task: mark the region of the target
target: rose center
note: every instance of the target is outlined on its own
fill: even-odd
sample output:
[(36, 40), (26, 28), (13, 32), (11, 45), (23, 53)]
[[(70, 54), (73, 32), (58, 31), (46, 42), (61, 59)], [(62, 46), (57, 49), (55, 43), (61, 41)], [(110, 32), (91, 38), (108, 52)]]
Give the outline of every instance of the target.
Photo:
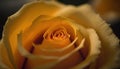
[(44, 39), (51, 40), (63, 40), (71, 38), (70, 37), (70, 36), (67, 31), (63, 26), (59, 27), (55, 27), (48, 29), (44, 35), (43, 34)]
[(70, 36), (67, 32), (62, 29), (55, 31), (51, 34), (51, 39), (56, 40), (60, 40), (65, 39), (70, 37)]

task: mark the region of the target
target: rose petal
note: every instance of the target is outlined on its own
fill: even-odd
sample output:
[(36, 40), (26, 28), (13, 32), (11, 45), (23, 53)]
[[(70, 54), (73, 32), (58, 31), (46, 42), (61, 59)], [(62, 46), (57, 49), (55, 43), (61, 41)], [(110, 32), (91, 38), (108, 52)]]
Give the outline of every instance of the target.
[[(57, 2), (47, 2), (43, 1), (43, 2), (36, 1), (36, 2), (29, 3), (24, 5), (20, 11), (19, 11), (15, 14), (9, 17), (6, 24), (4, 28), (3, 35), (4, 33), (3, 42), (4, 42), (6, 47), (7, 47), (7, 51), (9, 52), (8, 56), (9, 54), (10, 61), (14, 66), (15, 68), (16, 64), (20, 66), (18, 68), (22, 67), (21, 66), (20, 63), (21, 65), (22, 61), (18, 59), (21, 58), (22, 60), (22, 58), (16, 50), (17, 48), (16, 49), (17, 41), (17, 34), (22, 30), (24, 30), (31, 25), (33, 20), (37, 17), (41, 15), (52, 15), (56, 12), (63, 7), (64, 7), (64, 5), (56, 3)], [(15, 54), (14, 56), (12, 55)], [(32, 15), (31, 13), (32, 11)]]
[[(64, 60), (71, 56), (71, 55), (75, 53), (84, 45), (85, 39), (83, 39), (79, 45), (79, 46), (69, 53), (61, 57), (60, 56), (58, 60), (54, 62), (54, 61), (51, 63), (50, 63), (40, 66), (35, 67), (35, 68), (40, 69), (42, 66), (42, 68), (46, 68), (48, 69), (52, 66), (52, 67), (56, 65), (56, 64), (60, 65), (57, 63), (59, 63)], [(51, 66), (47, 68), (47, 67), (45, 66), (49, 66), (49, 65)], [(58, 69), (58, 67), (56, 68)], [(52, 65), (52, 64), (53, 64), (54, 65)]]
[[(23, 48), (21, 44), (21, 39), (22, 41), (21, 37), (22, 39), (21, 34), (21, 32), (18, 36), (18, 49), (23, 56), (34, 59), (40, 58), (39, 59), (41, 58), (42, 60), (45, 59), (59, 59), (55, 62), (52, 63), (54, 64), (59, 63), (61, 61), (67, 58), (71, 55), (79, 50), (82, 46), (84, 42), (84, 38), (78, 47), (74, 50), (67, 54), (65, 54), (65, 55), (61, 57), (57, 57), (53, 56), (54, 57), (50, 56), (40, 56), (42, 55), (39, 56), (33, 55), (29, 53), (24, 49)], [(37, 59), (37, 61), (38, 61), (38, 60)], [(48, 65), (49, 65), (49, 64), (48, 63)], [(50, 64), (50, 66), (51, 66), (51, 65)]]
[[(48, 52), (43, 52), (38, 49), (46, 46), (53, 48), (56, 46), (58, 46), (55, 48), (59, 47), (66, 46), (66, 44), (68, 45), (69, 43), (68, 42), (70, 42), (70, 40), (68, 40), (69, 36), (67, 39), (67, 41), (66, 39), (64, 40), (65, 39), (58, 41), (60, 42), (56, 42), (56, 40), (52, 40), (52, 39), (48, 37), (52, 34), (51, 33), (53, 30), (54, 28), (56, 31), (57, 26), (60, 25), (60, 27), (60, 28), (64, 30), (65, 29), (61, 27), (62, 26), (66, 28), (67, 32), (71, 35), (71, 39), (74, 39), (75, 35), (75, 33), (74, 26), (72, 29), (71, 24), (69, 25), (70, 22), (65, 19), (66, 18), (56, 17), (56, 18), (44, 21), (40, 22), (39, 23), (39, 19), (34, 21), (38, 23), (35, 24), (37, 25), (35, 26), (36, 25), (33, 25), (34, 27), (32, 27), (32, 29), (36, 30), (34, 29), (38, 30), (40, 28), (37, 27), (35, 27), (37, 26), (41, 26), (42, 26), (41, 29), (39, 31), (39, 33), (42, 28), (43, 27), (44, 27), (44, 23), (46, 27), (47, 26), (49, 29), (45, 32), (44, 36), (44, 40), (43, 41), (40, 45), (41, 46), (35, 47), (35, 52), (33, 54), (50, 55), (50, 53)], [(66, 51), (66, 53), (64, 50), (63, 54), (61, 51), (61, 55), (63, 55), (67, 53), (73, 49), (74, 49), (74, 46), (73, 46)], [(56, 55), (60, 56), (60, 52), (59, 54), (57, 53), (56, 52), (51, 54), (53, 54), (55, 57), (55, 53), (56, 53)], [(38, 31), (35, 33), (35, 30), (34, 32), (30, 32), (34, 34), (33, 36), (32, 34), (32, 38), (35, 34), (36, 36), (36, 34)], [(51, 24), (54, 25), (49, 28), (50, 23)], [(36, 64), (33, 63), (32, 66), (35, 65), (37, 65), (39, 62)], [(31, 62), (28, 62), (29, 65)], [(66, 42), (67, 42), (68, 43), (64, 43)], [(57, 28), (59, 29), (59, 27)]]
[[(74, 45), (74, 44), (77, 40), (79, 38), (75, 38), (75, 40), (68, 45), (62, 48), (58, 49), (47, 49), (43, 48), (40, 50), (44, 51), (55, 52), (56, 51), (57, 52), (61, 52), (69, 48), (73, 45)], [(81, 48), (82, 48), (82, 47), (81, 46)]]
[(11, 65), (7, 55), (8, 54), (2, 40), (0, 42), (0, 69), (5, 69), (12, 68), (12, 65)]
[(22, 56), (26, 57), (27, 58), (34, 59), (38, 58), (45, 59), (58, 59), (60, 57), (48, 56), (40, 55), (36, 56), (38, 55), (34, 55), (28, 51), (23, 47), (22, 40), (22, 33), (19, 33), (17, 37), (18, 44), (17, 47), (18, 45), (18, 50)]
[[(102, 44), (102, 48), (101, 46), (102, 50), (100, 51), (104, 53), (104, 56), (102, 53), (102, 56), (106, 57), (104, 59), (100, 59), (102, 58), (100, 57), (99, 56), (100, 60), (98, 58), (97, 62), (98, 60), (98, 63), (95, 64), (98, 64), (100, 62), (102, 62), (100, 67), (99, 65), (101, 64), (98, 65), (99, 67), (98, 68), (108, 69), (112, 67), (116, 62), (115, 61), (118, 54), (118, 49), (117, 48), (119, 45), (119, 40), (114, 34), (110, 28), (108, 24), (107, 26), (107, 22), (106, 24), (98, 15), (94, 13), (89, 5), (85, 5), (87, 6), (81, 7), (81, 10), (79, 7), (79, 9), (81, 12), (86, 18), (87, 19), (90, 21), (90, 24), (88, 24), (89, 26), (95, 29), (99, 36)], [(88, 13), (88, 15), (85, 14)], [(109, 53), (111, 54), (108, 54)]]
[(93, 29), (89, 29), (87, 30), (89, 34), (90, 43), (89, 47), (90, 45), (90, 51), (86, 59), (82, 62), (73, 68), (74, 69), (82, 69), (91, 63), (95, 61), (98, 56), (100, 52), (99, 47), (100, 49), (101, 44), (100, 46), (100, 41), (96, 33)]
[[(95, 29), (95, 30), (100, 38), (102, 45), (102, 53), (98, 60), (97, 59), (98, 63), (95, 63), (100, 65), (98, 65), (99, 67), (97, 68), (103, 68), (108, 69), (112, 67), (113, 67), (116, 62), (115, 61), (118, 54), (118, 50), (117, 48), (119, 45), (119, 40), (113, 33), (108, 24), (103, 21), (98, 14), (96, 14), (88, 4), (84, 4), (86, 5), (79, 6), (76, 11), (76, 8), (72, 7), (69, 9), (63, 11), (65, 12), (61, 12), (64, 10), (62, 10), (57, 13), (56, 12), (56, 16), (60, 16), (59, 15), (67, 17), (72, 19), (76, 21), (76, 23), (80, 23), (78, 24), (85, 26), (87, 28), (91, 28)], [(112, 54), (107, 54), (110, 53)], [(66, 6), (65, 8), (67, 8)]]
[[(36, 43), (35, 40), (36, 42), (36, 38), (38, 42), (39, 40), (38, 39), (43, 39), (43, 34), (46, 30), (47, 29), (51, 26), (48, 25), (53, 24), (53, 26), (59, 25), (63, 25), (67, 30), (68, 33), (71, 34), (71, 38), (70, 36), (71, 42), (73, 38), (74, 40), (76, 36), (75, 37), (76, 33), (75, 35), (76, 32), (73, 27), (73, 30), (72, 28), (69, 24), (70, 22), (66, 20), (64, 19), (66, 18), (57, 17), (53, 19), (52, 18), (48, 18), (48, 20), (45, 20), (41, 21), (41, 16), (37, 18), (34, 22), (32, 26), (26, 31), (25, 32), (24, 34), (23, 32), (23, 44), (27, 49), (28, 47), (31, 48), (30, 46), (32, 46), (32, 43)], [(42, 26), (40, 29), (39, 26)], [(33, 30), (35, 31), (30, 31)], [(28, 48), (27, 50), (29, 50)]]
[[(46, 18), (47, 16), (41, 16), (39, 17), (36, 20), (34, 20), (33, 25), (31, 27), (29, 27), (28, 31), (24, 31), (28, 33), (25, 33), (24, 37), (25, 37), (25, 39), (23, 37), (24, 41), (27, 41), (31, 39), (36, 38), (34, 36), (37, 36), (40, 35), (44, 33), (44, 31), (50, 27), (50, 24), (52, 24), (53, 26), (63, 25), (67, 29), (68, 33), (70, 33), (71, 34), (71, 39), (74, 39), (76, 34), (75, 33), (76, 33), (76, 31), (73, 26), (71, 27), (71, 24), (70, 23), (72, 23), (69, 20), (66, 20), (66, 18), (56, 17), (56, 18), (48, 17), (48, 18)], [(42, 17), (45, 18), (45, 20), (41, 20), (42, 19)], [(40, 29), (39, 26), (43, 26)], [(31, 30), (34, 30), (34, 31), (31, 31)], [(29, 34), (29, 36), (27, 36)], [(40, 31), (38, 32), (38, 31)], [(33, 36), (33, 35), (35, 35)], [(29, 39), (29, 38), (31, 38)], [(73, 27), (73, 28), (72, 27)], [(73, 33), (74, 32), (74, 33)], [(31, 37), (32, 36), (32, 37)], [(27, 38), (27, 39), (26, 38)], [(27, 43), (27, 42), (26, 43)]]

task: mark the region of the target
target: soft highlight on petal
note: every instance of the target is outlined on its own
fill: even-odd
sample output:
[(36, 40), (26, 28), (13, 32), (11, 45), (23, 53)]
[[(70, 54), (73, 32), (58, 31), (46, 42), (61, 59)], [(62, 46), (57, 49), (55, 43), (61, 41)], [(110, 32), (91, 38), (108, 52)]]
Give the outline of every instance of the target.
[[(118, 56), (118, 52), (119, 52), (117, 48), (118, 48), (119, 44), (119, 40), (114, 34), (107, 23), (103, 20), (101, 19), (99, 15), (94, 12), (90, 5), (86, 4), (83, 5), (79, 6), (76, 8), (72, 7), (68, 10), (62, 10), (57, 13), (56, 12), (56, 16), (60, 16), (59, 15), (67, 17), (71, 19), (75, 20), (75, 22), (81, 25), (82, 25), (87, 28), (91, 28), (95, 29), (95, 30), (100, 38), (100, 40), (102, 44), (100, 45), (102, 45), (101, 52), (102, 50), (101, 55), (97, 61), (99, 62), (95, 64), (100, 64), (100, 66), (98, 65), (99, 67), (98, 68), (108, 69), (115, 66), (113, 65), (116, 63), (116, 59)], [(107, 54), (109, 53), (111, 52), (111, 54)], [(105, 59), (100, 59), (103, 58)], [(75, 11), (72, 11), (73, 10)], [(65, 12), (62, 12), (63, 11)], [(112, 58), (109, 58), (110, 57)]]
[(2, 39), (0, 42), (0, 68), (3, 69), (8, 69), (10, 66), (12, 69), (12, 65), (11, 65), (7, 55), (9, 53), (7, 53), (4, 45)]
[[(52, 63), (56, 65), (56, 63), (58, 64), (60, 61), (63, 61), (64, 59), (68, 58), (69, 56), (76, 52), (83, 46), (83, 43), (84, 43), (84, 39), (81, 41), (80, 45), (75, 49), (69, 53), (61, 57), (56, 57), (56, 58), (54, 58), (55, 56), (53, 56), (53, 58), (52, 58), (52, 56), (51, 57), (50, 56), (35, 56), (35, 55), (33, 55), (32, 54), (30, 55), (30, 53), (27, 54), (26, 52), (25, 49), (21, 48), (23, 46), (21, 45), (21, 40), (23, 40), (21, 39), (21, 33), (18, 35), (18, 47), (19, 47), (19, 50), (21, 54), (23, 54), (23, 56), (28, 57), (28, 58), (32, 58), (32, 59), (39, 58), (39, 59), (42, 58), (42, 59), (59, 59), (55, 62)], [(22, 52), (24, 52), (22, 53)], [(20, 50), (21, 50), (21, 51)], [(26, 54), (25, 53), (26, 53)], [(51, 64), (51, 63), (50, 64)], [(46, 66), (46, 65), (45, 65)], [(51, 65), (50, 66), (51, 66)], [(40, 68), (41, 68), (41, 67)]]
[(89, 65), (90, 64), (94, 62), (95, 62), (95, 61), (100, 53), (100, 45), (101, 47), (100, 41), (96, 33), (93, 29), (89, 29), (87, 30), (89, 34), (90, 44), (90, 51), (88, 55), (85, 60), (73, 68), (74, 69), (82, 69)]
[[(40, 16), (41, 15), (52, 15), (56, 12), (63, 7), (65, 6), (56, 2), (49, 2), (41, 1), (43, 2), (36, 1), (34, 2), (32, 2), (24, 5), (20, 10), (21, 11), (19, 11), (15, 14), (9, 17), (4, 28), (3, 35), (4, 33), (3, 42), (4, 42), (6, 47), (7, 47), (7, 51), (10, 53), (8, 54), (11, 62), (11, 64), (12, 62), (15, 67), (16, 65), (15, 64), (15, 63), (19, 64), (20, 63), (22, 63), (22, 61), (20, 61), (18, 57), (20, 57), (21, 60), (22, 58), (23, 57), (19, 56), (19, 52), (13, 49), (18, 49), (16, 48), (17, 42), (17, 35), (22, 29), (23, 31), (31, 25), (33, 20), (37, 18), (36, 17)], [(31, 14), (31, 11), (33, 15), (29, 15)], [(16, 67), (18, 67), (20, 68), (21, 66), (20, 64), (20, 67), (19, 66)], [(50, 11), (48, 10), (53, 9)], [(15, 54), (17, 55), (14, 55)]]
[[(46, 68), (46, 66), (53, 64), (55, 64), (52, 66), (54, 66), (62, 61), (63, 61), (69, 57), (76, 52), (84, 45), (85, 39), (83, 39), (79, 45), (79, 46), (69, 53), (61, 57), (59, 57), (59, 59), (55, 61), (52, 62), (54, 63), (50, 63), (46, 65), (46, 64), (41, 66), (38, 66), (34, 69), (38, 68), (36, 69), (40, 69), (42, 67), (43, 69), (43, 66)], [(49, 69), (48, 67), (47, 69)]]

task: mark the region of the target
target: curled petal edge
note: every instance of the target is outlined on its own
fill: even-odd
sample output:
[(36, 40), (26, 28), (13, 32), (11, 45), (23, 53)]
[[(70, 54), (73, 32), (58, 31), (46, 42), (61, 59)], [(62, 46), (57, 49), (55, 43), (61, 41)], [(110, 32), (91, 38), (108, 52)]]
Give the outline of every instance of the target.
[(85, 60), (76, 66), (71, 69), (82, 69), (87, 66), (91, 63), (95, 61), (100, 53), (101, 42), (100, 41), (98, 36), (95, 31), (96, 30), (91, 29), (87, 29), (89, 35), (90, 43), (90, 51), (88, 55)]
[(2, 43), (3, 43), (1, 39), (0, 44), (0, 69), (8, 69), (9, 67), (8, 66), (4, 64), (2, 60), (3, 60), (3, 58), (1, 54), (2, 54), (2, 50), (3, 46)]
[(21, 43), (22, 37), (21, 38), (22, 34), (21, 32), (20, 35), (19, 33), (17, 39), (18, 37), (18, 49), (21, 54), (22, 55), (28, 58), (35, 59), (36, 58), (49, 59), (57, 59), (57, 61), (53, 62), (40, 66), (34, 69), (45, 68), (47, 68), (45, 67), (49, 68), (53, 67), (55, 65), (61, 61), (62, 61), (70, 56), (76, 52), (82, 47), (83, 47), (85, 40), (84, 38), (79, 45), (79, 46), (69, 53), (61, 57), (51, 56), (39, 55), (41, 56), (33, 55), (27, 51), (22, 47), (22, 41)]

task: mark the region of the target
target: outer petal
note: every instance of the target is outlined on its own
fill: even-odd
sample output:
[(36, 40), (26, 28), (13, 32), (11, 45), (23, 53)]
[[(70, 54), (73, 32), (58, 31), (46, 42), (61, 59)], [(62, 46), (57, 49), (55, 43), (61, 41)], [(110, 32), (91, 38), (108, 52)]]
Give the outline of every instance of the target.
[(13, 68), (13, 67), (10, 62), (9, 60), (7, 51), (4, 45), (2, 39), (0, 42), (0, 69), (4, 69)]
[[(37, 17), (41, 15), (51, 15), (51, 16), (56, 12), (64, 6), (55, 2), (43, 2), (45, 1), (41, 2), (38, 1), (36, 2), (29, 3), (23, 6), (22, 9), (15, 14), (9, 17), (7, 22), (4, 28), (3, 35), (4, 35), (3, 38), (3, 43), (4, 41), (6, 48), (7, 46), (7, 50), (9, 53), (10, 61), (12, 62), (15, 67), (15, 63), (13, 63), (15, 61), (13, 60), (14, 58), (16, 63), (19, 59), (18, 57), (20, 57), (18, 54), (20, 53), (16, 52), (17, 38), (16, 38), (18, 33), (22, 30), (23, 30), (23, 31), (31, 25), (33, 20)], [(15, 55), (13, 59), (13, 54), (16, 54), (16, 57)]]
[[(97, 68), (104, 69), (109, 69), (113, 67), (116, 62), (115, 61), (117, 57), (118, 53), (118, 49), (117, 49), (119, 45), (119, 40), (114, 34), (110, 28), (108, 24), (107, 26), (107, 23), (104, 22), (99, 16), (100, 15), (95, 14), (94, 11), (92, 11), (91, 7), (88, 5), (86, 5), (82, 7), (79, 7), (79, 10), (82, 14), (89, 22), (89, 25), (87, 22), (86, 26), (87, 24), (88, 26), (93, 28), (95, 29), (97, 33), (100, 38), (102, 45), (101, 51), (101, 55), (98, 59), (97, 61), (99, 62), (95, 63), (99, 65), (98, 66)], [(87, 16), (86, 14), (87, 12)], [(102, 58), (103, 56), (103, 60)]]
[[(88, 34), (89, 35), (85, 35), (85, 32), (83, 31), (85, 31), (83, 27), (83, 29), (81, 28), (83, 30), (79, 30), (83, 32), (82, 33), (84, 32), (84, 36), (85, 36), (87, 41), (89, 45), (85, 44), (85, 46), (89, 46), (86, 48), (90, 48), (87, 50), (89, 50), (87, 55), (84, 61), (72, 68), (73, 69), (83, 69), (88, 67), (90, 63), (91, 65), (97, 58), (98, 57), (99, 57), (101, 45), (99, 38), (96, 32), (94, 31), (96, 30), (90, 29), (86, 29), (86, 31)], [(80, 52), (85, 53), (84, 49), (83, 51)]]
[(78, 23), (86, 27), (87, 28), (91, 28), (95, 29), (97, 33), (100, 38), (102, 45), (102, 49), (101, 49), (102, 51), (101, 56), (98, 60), (98, 62), (100, 65), (99, 69), (101, 67), (103, 69), (108, 69), (112, 67), (112, 65), (113, 67), (116, 59), (116, 55), (118, 54), (117, 48), (119, 44), (119, 39), (113, 34), (111, 29), (110, 29), (109, 25), (102, 20), (99, 15), (94, 12), (89, 5), (85, 4), (87, 5), (79, 6), (78, 8), (70, 7), (65, 7), (69, 9), (65, 10), (64, 9), (64, 13), (63, 10), (62, 10), (57, 13), (56, 12), (56, 16), (63, 15), (61, 16), (66, 16), (76, 21), (76, 23)]

